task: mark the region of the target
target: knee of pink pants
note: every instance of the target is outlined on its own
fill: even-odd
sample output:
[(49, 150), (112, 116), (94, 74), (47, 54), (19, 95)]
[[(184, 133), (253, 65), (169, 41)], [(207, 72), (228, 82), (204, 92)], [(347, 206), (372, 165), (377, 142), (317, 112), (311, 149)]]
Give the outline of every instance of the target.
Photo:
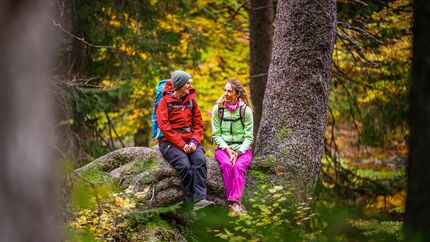
[(217, 149), (215, 153), (215, 158), (219, 163), (221, 165), (231, 164), (230, 159), (230, 158), (227, 152), (221, 149)]

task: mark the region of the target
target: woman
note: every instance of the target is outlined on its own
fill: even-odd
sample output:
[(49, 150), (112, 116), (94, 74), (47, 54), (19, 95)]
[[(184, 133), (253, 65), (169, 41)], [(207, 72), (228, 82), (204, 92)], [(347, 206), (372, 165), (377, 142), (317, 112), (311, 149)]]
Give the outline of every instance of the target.
[(230, 203), (230, 211), (235, 215), (239, 215), (244, 212), (244, 208), (241, 202), (245, 183), (245, 178), (246, 170), (250, 163), (253, 157), (250, 147), (253, 140), (253, 118), (251, 104), (245, 91), (241, 83), (236, 80), (229, 80), (225, 86), (223, 96), (219, 98), (217, 104), (213, 107), (212, 118), (212, 137), (217, 146), (215, 153), (215, 158), (218, 162), (222, 172), (226, 193), (227, 199)]
[(203, 125), (201, 114), (195, 99), (195, 91), (191, 85), (191, 76), (182, 70), (173, 72), (171, 81), (167, 82), (163, 90), (163, 96), (156, 109), (157, 122), (161, 132), (165, 137), (158, 139), (160, 151), (165, 159), (176, 169), (179, 174), (186, 204), (194, 203), (194, 211), (201, 208), (214, 203), (206, 199), (206, 182), (207, 174), (206, 161), (202, 147), (199, 145), (202, 139)]

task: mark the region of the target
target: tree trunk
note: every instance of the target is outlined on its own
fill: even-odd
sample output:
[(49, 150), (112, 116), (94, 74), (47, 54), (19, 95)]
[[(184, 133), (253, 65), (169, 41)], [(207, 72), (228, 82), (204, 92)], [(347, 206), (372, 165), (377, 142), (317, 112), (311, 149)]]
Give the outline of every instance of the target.
[[(134, 145), (137, 146), (149, 146), (150, 141), (150, 137), (147, 133), (147, 131), (151, 129), (151, 127), (144, 127), (143, 129), (139, 129), (135, 135), (134, 136)], [(146, 126), (145, 124), (144, 126)]]
[(0, 2), (0, 100), (1, 106), (0, 133), (0, 153), (2, 164), (0, 171), (0, 241), (59, 241), (52, 220), (54, 204), (54, 179), (56, 170), (52, 161), (53, 121), (49, 112), (51, 108), (49, 100), (49, 77), (47, 73), (51, 54), (50, 47), (56, 42), (49, 30), (51, 24), (50, 20), (49, 1), (29, 0), (16, 1), (12, 0), (5, 0)]
[(85, 5), (78, 1), (74, 0), (55, 0), (55, 22), (61, 26), (55, 26), (55, 31), (61, 35), (61, 41), (57, 46), (58, 61), (56, 63), (55, 74), (62, 77), (58, 82), (56, 89), (56, 118), (61, 121), (73, 120), (72, 125), (63, 125), (59, 126), (59, 148), (63, 154), (68, 154), (79, 166), (81, 161), (88, 157), (84, 150), (90, 145), (91, 138), (91, 133), (85, 120), (86, 116), (86, 112), (81, 108), (83, 101), (79, 91), (79, 87), (80, 79), (85, 79), (86, 58), (85, 53), (87, 46), (81, 41), (64, 31), (69, 31), (74, 35), (80, 37), (85, 37), (84, 28), (89, 24), (84, 20), (89, 17), (82, 14)]
[(430, 2), (423, 0), (414, 0), (414, 24), (413, 28), (414, 38), (413, 42), (412, 77), (410, 92), (410, 126), (409, 149), (408, 166), (407, 170), (408, 174), (408, 191), (405, 220), (406, 234), (406, 241), (430, 241), (430, 224), (428, 220), (430, 216), (430, 165), (429, 161), (430, 153), (430, 82), (430, 48), (428, 44), (430, 43), (430, 28), (428, 24), (430, 21)]
[(251, 99), (254, 109), (254, 136), (258, 135), (257, 134), (261, 118), (263, 101), (267, 78), (267, 73), (269, 68), (272, 48), (273, 28), (273, 0), (251, 0), (251, 7), (249, 15), (250, 19), (250, 83)]
[(335, 39), (336, 15), (336, 0), (279, 0), (277, 9), (272, 57), (263, 104), (263, 113), (256, 143), (256, 154), (272, 164), (273, 172), (273, 181), (279, 184), (285, 184), (295, 188), (300, 199), (311, 194), (319, 173), (322, 155), (329, 93), (329, 83), (331, 76), (332, 52)]

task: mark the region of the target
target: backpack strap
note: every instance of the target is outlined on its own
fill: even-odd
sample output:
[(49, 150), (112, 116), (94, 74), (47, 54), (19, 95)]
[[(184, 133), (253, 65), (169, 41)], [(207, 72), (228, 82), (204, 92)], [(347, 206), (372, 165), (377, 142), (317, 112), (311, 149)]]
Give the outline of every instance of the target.
[(188, 108), (189, 107), (192, 112), (193, 108), (193, 99), (190, 99), (189, 102)]
[(174, 108), (173, 105), (174, 104), (172, 104), (168, 102), (167, 101), (168, 110), (168, 114), (170, 114), (170, 113), (173, 109)]
[(190, 108), (191, 112), (193, 109), (193, 103), (192, 99), (190, 99), (188, 105), (186, 105), (178, 104), (180, 105), (174, 104), (167, 102), (168, 109), (168, 113), (169, 113), (174, 109), (179, 109)]
[(218, 104), (218, 115), (220, 119), (221, 122), (221, 124), (224, 119), (224, 107), (222, 107), (222, 106)]
[(245, 104), (244, 104), (240, 106), (240, 116), (241, 120), (240, 118), (243, 127), (245, 126), (244, 123), (245, 117), (245, 113), (247, 105)]
[[(248, 105), (244, 104), (239, 107), (240, 108), (239, 113), (240, 113), (240, 117), (241, 118), (232, 120), (228, 119), (227, 121), (231, 121), (234, 122), (240, 120), (243, 127), (245, 126), (244, 124), (246, 108), (247, 106)], [(218, 115), (221, 121), (219, 122), (221, 123), (225, 120), (224, 117), (224, 107), (221, 107), (218, 103)]]

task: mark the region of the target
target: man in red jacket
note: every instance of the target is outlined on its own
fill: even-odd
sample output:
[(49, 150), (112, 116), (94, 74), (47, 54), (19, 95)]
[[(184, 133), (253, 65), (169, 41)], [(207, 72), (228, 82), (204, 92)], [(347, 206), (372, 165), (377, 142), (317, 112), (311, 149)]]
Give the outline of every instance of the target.
[(206, 199), (206, 186), (207, 170), (204, 152), (200, 144), (202, 139), (203, 125), (201, 113), (197, 105), (195, 91), (191, 85), (191, 76), (186, 72), (177, 70), (172, 73), (172, 79), (167, 82), (163, 90), (163, 97), (159, 103), (156, 111), (157, 121), (159, 127), (164, 136), (158, 140), (159, 144), (159, 148), (163, 156), (179, 173), (186, 203), (194, 201), (194, 209), (196, 210), (214, 203)]

